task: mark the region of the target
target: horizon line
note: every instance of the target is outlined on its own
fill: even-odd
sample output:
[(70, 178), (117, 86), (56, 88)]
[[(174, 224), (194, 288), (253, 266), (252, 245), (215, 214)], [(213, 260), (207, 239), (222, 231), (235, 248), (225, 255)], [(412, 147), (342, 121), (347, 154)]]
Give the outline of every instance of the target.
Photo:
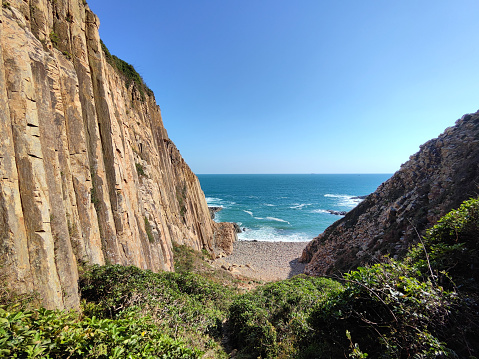
[(385, 172), (371, 172), (365, 173), (367, 172), (361, 173), (319, 173), (312, 172), (308, 173), (195, 173), (195, 175), (392, 175), (396, 172), (391, 173)]

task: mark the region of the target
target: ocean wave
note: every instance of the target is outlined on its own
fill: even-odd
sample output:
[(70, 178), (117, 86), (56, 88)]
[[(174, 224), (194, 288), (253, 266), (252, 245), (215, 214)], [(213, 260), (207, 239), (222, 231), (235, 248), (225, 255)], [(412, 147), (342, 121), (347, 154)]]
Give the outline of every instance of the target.
[(218, 202), (222, 202), (223, 200), (219, 198), (211, 197), (207, 197), (205, 198), (207, 203), (209, 204)]
[(263, 205), (269, 207), (275, 207), (276, 205), (268, 203), (264, 203)]
[(287, 221), (279, 218), (271, 217), (266, 217), (267, 220), (270, 220), (279, 222), (286, 223), (290, 224), (291, 223)]
[(312, 238), (304, 233), (285, 233), (276, 229), (271, 227), (266, 226), (256, 229), (251, 229), (247, 227), (245, 231), (238, 234), (238, 240), (252, 240), (274, 242), (309, 242)]
[(338, 199), (337, 205), (346, 207), (353, 208), (363, 200), (361, 199), (356, 196), (341, 194), (325, 194), (324, 197), (334, 198)]
[(304, 207), (312, 205), (311, 203), (307, 203), (297, 204), (296, 203), (289, 207), (291, 209), (302, 209)]
[(254, 217), (253, 214), (253, 212), (252, 211), (244, 210), (242, 211), (248, 214), (253, 217)]
[(206, 201), (208, 206), (220, 207), (225, 208), (230, 208), (236, 204), (236, 202), (232, 201), (225, 200), (220, 198), (212, 197), (206, 197)]
[(328, 214), (331, 213), (326, 210), (322, 209), (316, 209), (309, 211), (312, 213), (324, 213)]

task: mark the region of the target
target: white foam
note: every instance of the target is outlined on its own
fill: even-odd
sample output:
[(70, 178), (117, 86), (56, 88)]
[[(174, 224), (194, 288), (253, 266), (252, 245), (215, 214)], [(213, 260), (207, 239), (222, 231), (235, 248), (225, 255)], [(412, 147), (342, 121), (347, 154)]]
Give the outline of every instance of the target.
[(312, 213), (324, 213), (328, 214), (331, 213), (326, 210), (320, 209), (317, 209), (309, 211)]
[(286, 223), (290, 224), (291, 223), (287, 221), (279, 218), (271, 217), (266, 217), (267, 220), (270, 220), (280, 222)]
[(278, 231), (271, 227), (266, 226), (258, 229), (246, 229), (245, 231), (238, 234), (238, 240), (252, 240), (274, 242), (309, 242), (312, 238), (304, 233), (284, 234)]
[(297, 203), (294, 204), (290, 207), (288, 208), (293, 209), (303, 209), (303, 207), (309, 206), (313, 204), (309, 203), (295, 204)]
[(242, 211), (252, 216), (253, 218), (253, 212), (246, 210), (244, 210)]
[(265, 203), (262, 205), (270, 207), (275, 207), (275, 205), (273, 204)]
[(352, 209), (353, 208), (363, 200), (355, 196), (340, 194), (325, 194), (324, 197), (335, 198), (339, 199), (338, 200), (336, 204), (336, 205), (341, 206), (348, 207)]

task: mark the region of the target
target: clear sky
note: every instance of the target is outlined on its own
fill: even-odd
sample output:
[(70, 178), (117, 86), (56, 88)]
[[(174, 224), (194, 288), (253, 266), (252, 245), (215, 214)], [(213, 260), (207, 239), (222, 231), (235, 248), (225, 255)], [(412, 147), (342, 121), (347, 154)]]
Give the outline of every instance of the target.
[(100, 35), (111, 53), (134, 65), (156, 96), (167, 132), (195, 173), (393, 173), (426, 141), (436, 137), (463, 115), (479, 110), (479, 0), (403, 0), (399, 1), (355, 0), (127, 0), (88, 0), (90, 7), (101, 19)]

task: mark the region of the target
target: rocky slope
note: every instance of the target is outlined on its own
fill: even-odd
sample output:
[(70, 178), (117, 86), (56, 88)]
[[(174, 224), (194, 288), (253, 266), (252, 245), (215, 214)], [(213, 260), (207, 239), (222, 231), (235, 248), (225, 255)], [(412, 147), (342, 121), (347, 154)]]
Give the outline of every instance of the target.
[(172, 241), (213, 252), (229, 251), (236, 236), (232, 224), (215, 224), (211, 219), (199, 181), (186, 164), (163, 128), (160, 110), (152, 94), (130, 66), (113, 58), (101, 44), (98, 31), (99, 19), (92, 13), (84, 0), (3, 0), (0, 16), (0, 275), (17, 292), (35, 291), (39, 293), (44, 306), (51, 308), (73, 308), (78, 306), (78, 263), (118, 263), (153, 270), (173, 270)]
[(421, 146), (420, 151), (414, 155), (387, 181), (343, 218), (337, 221), (307, 245), (300, 260), (307, 263), (305, 273), (313, 275), (322, 275), (349, 270), (358, 266), (379, 261), (386, 255), (399, 258), (411, 244), (418, 241), (418, 233), (422, 233), (442, 216), (452, 209), (457, 207), (465, 200), (478, 195), (479, 191), (479, 113), (465, 115), (436, 139), (431, 140)]

